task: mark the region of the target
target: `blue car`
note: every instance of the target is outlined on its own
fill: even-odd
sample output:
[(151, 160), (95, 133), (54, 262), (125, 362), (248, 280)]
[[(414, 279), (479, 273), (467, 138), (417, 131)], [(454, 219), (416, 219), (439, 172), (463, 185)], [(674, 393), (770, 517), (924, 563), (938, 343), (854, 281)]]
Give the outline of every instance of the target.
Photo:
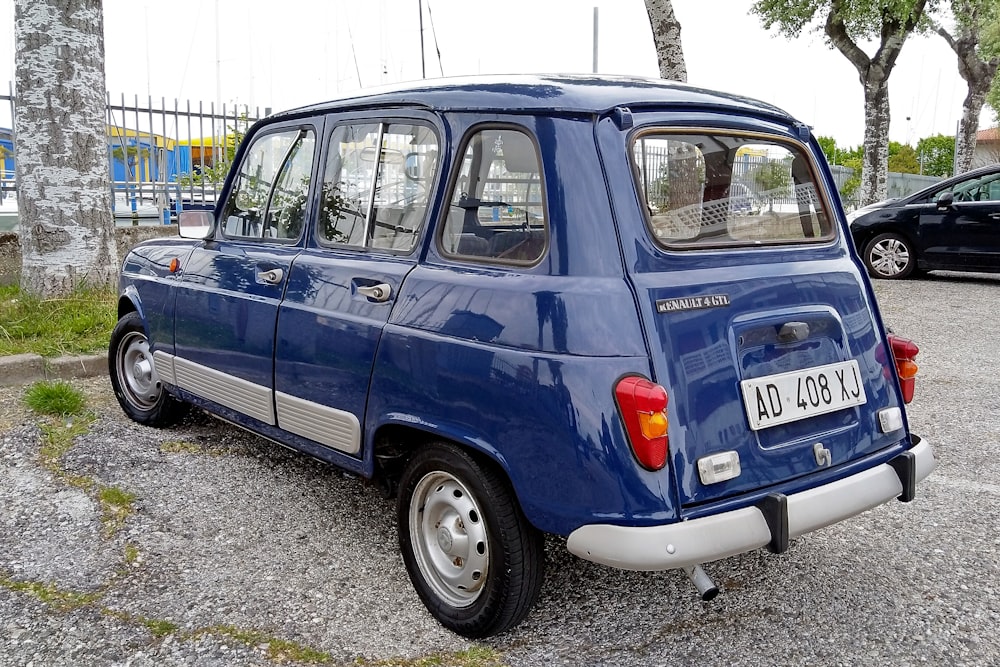
[(150, 427), (173, 425), (193, 406), (382, 485), (397, 497), (399, 548), (414, 588), (439, 623), (466, 637), (486, 637), (512, 628), (528, 614), (543, 585), (545, 533), (565, 536), (568, 551), (590, 561), (632, 570), (684, 570), (705, 600), (718, 591), (702, 564), (756, 549), (784, 552), (795, 538), (895, 499), (908, 502), (935, 464), (930, 444), (910, 432), (904, 407), (914, 393), (917, 345), (884, 329), (864, 266), (852, 251), (846, 222), (821, 150), (806, 126), (770, 105), (659, 80), (581, 76), (522, 76), (441, 80), (372, 91), (272, 116), (253, 125), (242, 143), (215, 210), (182, 212), (178, 238), (138, 244), (122, 262), (118, 323), (110, 340), (109, 367), (114, 390), (127, 416)]

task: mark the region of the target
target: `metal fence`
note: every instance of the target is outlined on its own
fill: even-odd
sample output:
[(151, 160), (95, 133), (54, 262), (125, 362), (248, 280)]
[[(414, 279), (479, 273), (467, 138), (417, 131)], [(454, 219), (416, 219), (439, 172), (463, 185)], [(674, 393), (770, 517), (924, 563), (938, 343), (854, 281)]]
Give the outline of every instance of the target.
[[(248, 127), (261, 117), (260, 109), (242, 105), (208, 103), (160, 99), (158, 105), (150, 96), (141, 101), (137, 94), (128, 100), (124, 94), (114, 97), (107, 96), (106, 121), (113, 209), (117, 221), (135, 224), (157, 224), (169, 222), (184, 208), (200, 208), (214, 204), (227, 166)], [(16, 145), (13, 128), (16, 111), (13, 87), (9, 86), (7, 95), (0, 95), (0, 102), (7, 101), (12, 128), (0, 128), (0, 197), (14, 196), (14, 172)]]

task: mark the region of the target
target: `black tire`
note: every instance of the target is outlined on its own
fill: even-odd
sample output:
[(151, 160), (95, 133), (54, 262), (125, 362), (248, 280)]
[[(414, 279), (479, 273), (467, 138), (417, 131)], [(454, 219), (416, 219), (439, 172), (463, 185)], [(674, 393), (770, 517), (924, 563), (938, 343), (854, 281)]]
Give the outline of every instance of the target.
[(184, 416), (189, 406), (168, 394), (162, 386), (153, 364), (153, 360), (141, 318), (138, 313), (133, 311), (121, 317), (115, 327), (110, 338), (108, 361), (111, 381), (115, 395), (125, 414), (138, 423), (154, 427), (165, 427), (175, 424)]
[(442, 625), (467, 638), (484, 638), (507, 630), (521, 621), (537, 600), (544, 576), (544, 537), (524, 516), (505, 477), (490, 463), (481, 461), (468, 452), (449, 444), (434, 443), (419, 450), (408, 463), (400, 483), (397, 510), (400, 549), (412, 583), (425, 606)]
[(863, 261), (870, 275), (875, 278), (888, 279), (903, 279), (908, 277), (914, 272), (917, 261), (916, 253), (912, 245), (906, 238), (894, 233), (884, 233), (876, 236), (866, 245), (863, 255)]

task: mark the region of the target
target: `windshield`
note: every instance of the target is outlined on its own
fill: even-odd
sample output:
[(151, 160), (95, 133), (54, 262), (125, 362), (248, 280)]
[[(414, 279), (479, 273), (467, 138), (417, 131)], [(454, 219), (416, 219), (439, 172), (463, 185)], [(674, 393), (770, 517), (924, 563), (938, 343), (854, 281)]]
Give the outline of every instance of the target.
[(716, 132), (679, 132), (655, 130), (638, 135), (633, 143), (632, 152), (638, 189), (646, 208), (648, 224), (655, 239), (662, 245), (673, 248), (698, 248), (728, 246), (758, 246), (779, 244), (821, 242), (833, 238), (834, 232), (824, 198), (820, 194), (810, 161), (797, 145), (760, 137)]

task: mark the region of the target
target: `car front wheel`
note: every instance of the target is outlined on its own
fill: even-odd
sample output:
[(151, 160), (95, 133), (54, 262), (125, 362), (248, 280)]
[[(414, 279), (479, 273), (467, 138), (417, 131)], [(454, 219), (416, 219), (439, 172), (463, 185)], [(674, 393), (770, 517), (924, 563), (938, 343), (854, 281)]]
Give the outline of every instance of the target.
[(401, 479), (397, 513), (400, 547), (409, 576), (423, 603), (442, 625), (465, 637), (480, 638), (493, 635), (512, 627), (522, 620), (538, 597), (544, 574), (544, 543), (542, 535), (524, 516), (504, 476), (492, 465), (455, 446), (439, 443), (424, 447), (410, 459)]
[(902, 279), (907, 277), (913, 272), (916, 265), (916, 254), (910, 242), (897, 234), (889, 233), (884, 233), (873, 238), (867, 245), (864, 252), (863, 260), (871, 276), (876, 278), (891, 279)]
[(134, 311), (122, 316), (112, 332), (109, 348), (109, 373), (114, 392), (124, 412), (134, 421), (148, 426), (163, 427), (176, 423), (186, 413), (187, 405), (171, 397), (162, 386), (154, 365), (153, 358), (140, 315)]

